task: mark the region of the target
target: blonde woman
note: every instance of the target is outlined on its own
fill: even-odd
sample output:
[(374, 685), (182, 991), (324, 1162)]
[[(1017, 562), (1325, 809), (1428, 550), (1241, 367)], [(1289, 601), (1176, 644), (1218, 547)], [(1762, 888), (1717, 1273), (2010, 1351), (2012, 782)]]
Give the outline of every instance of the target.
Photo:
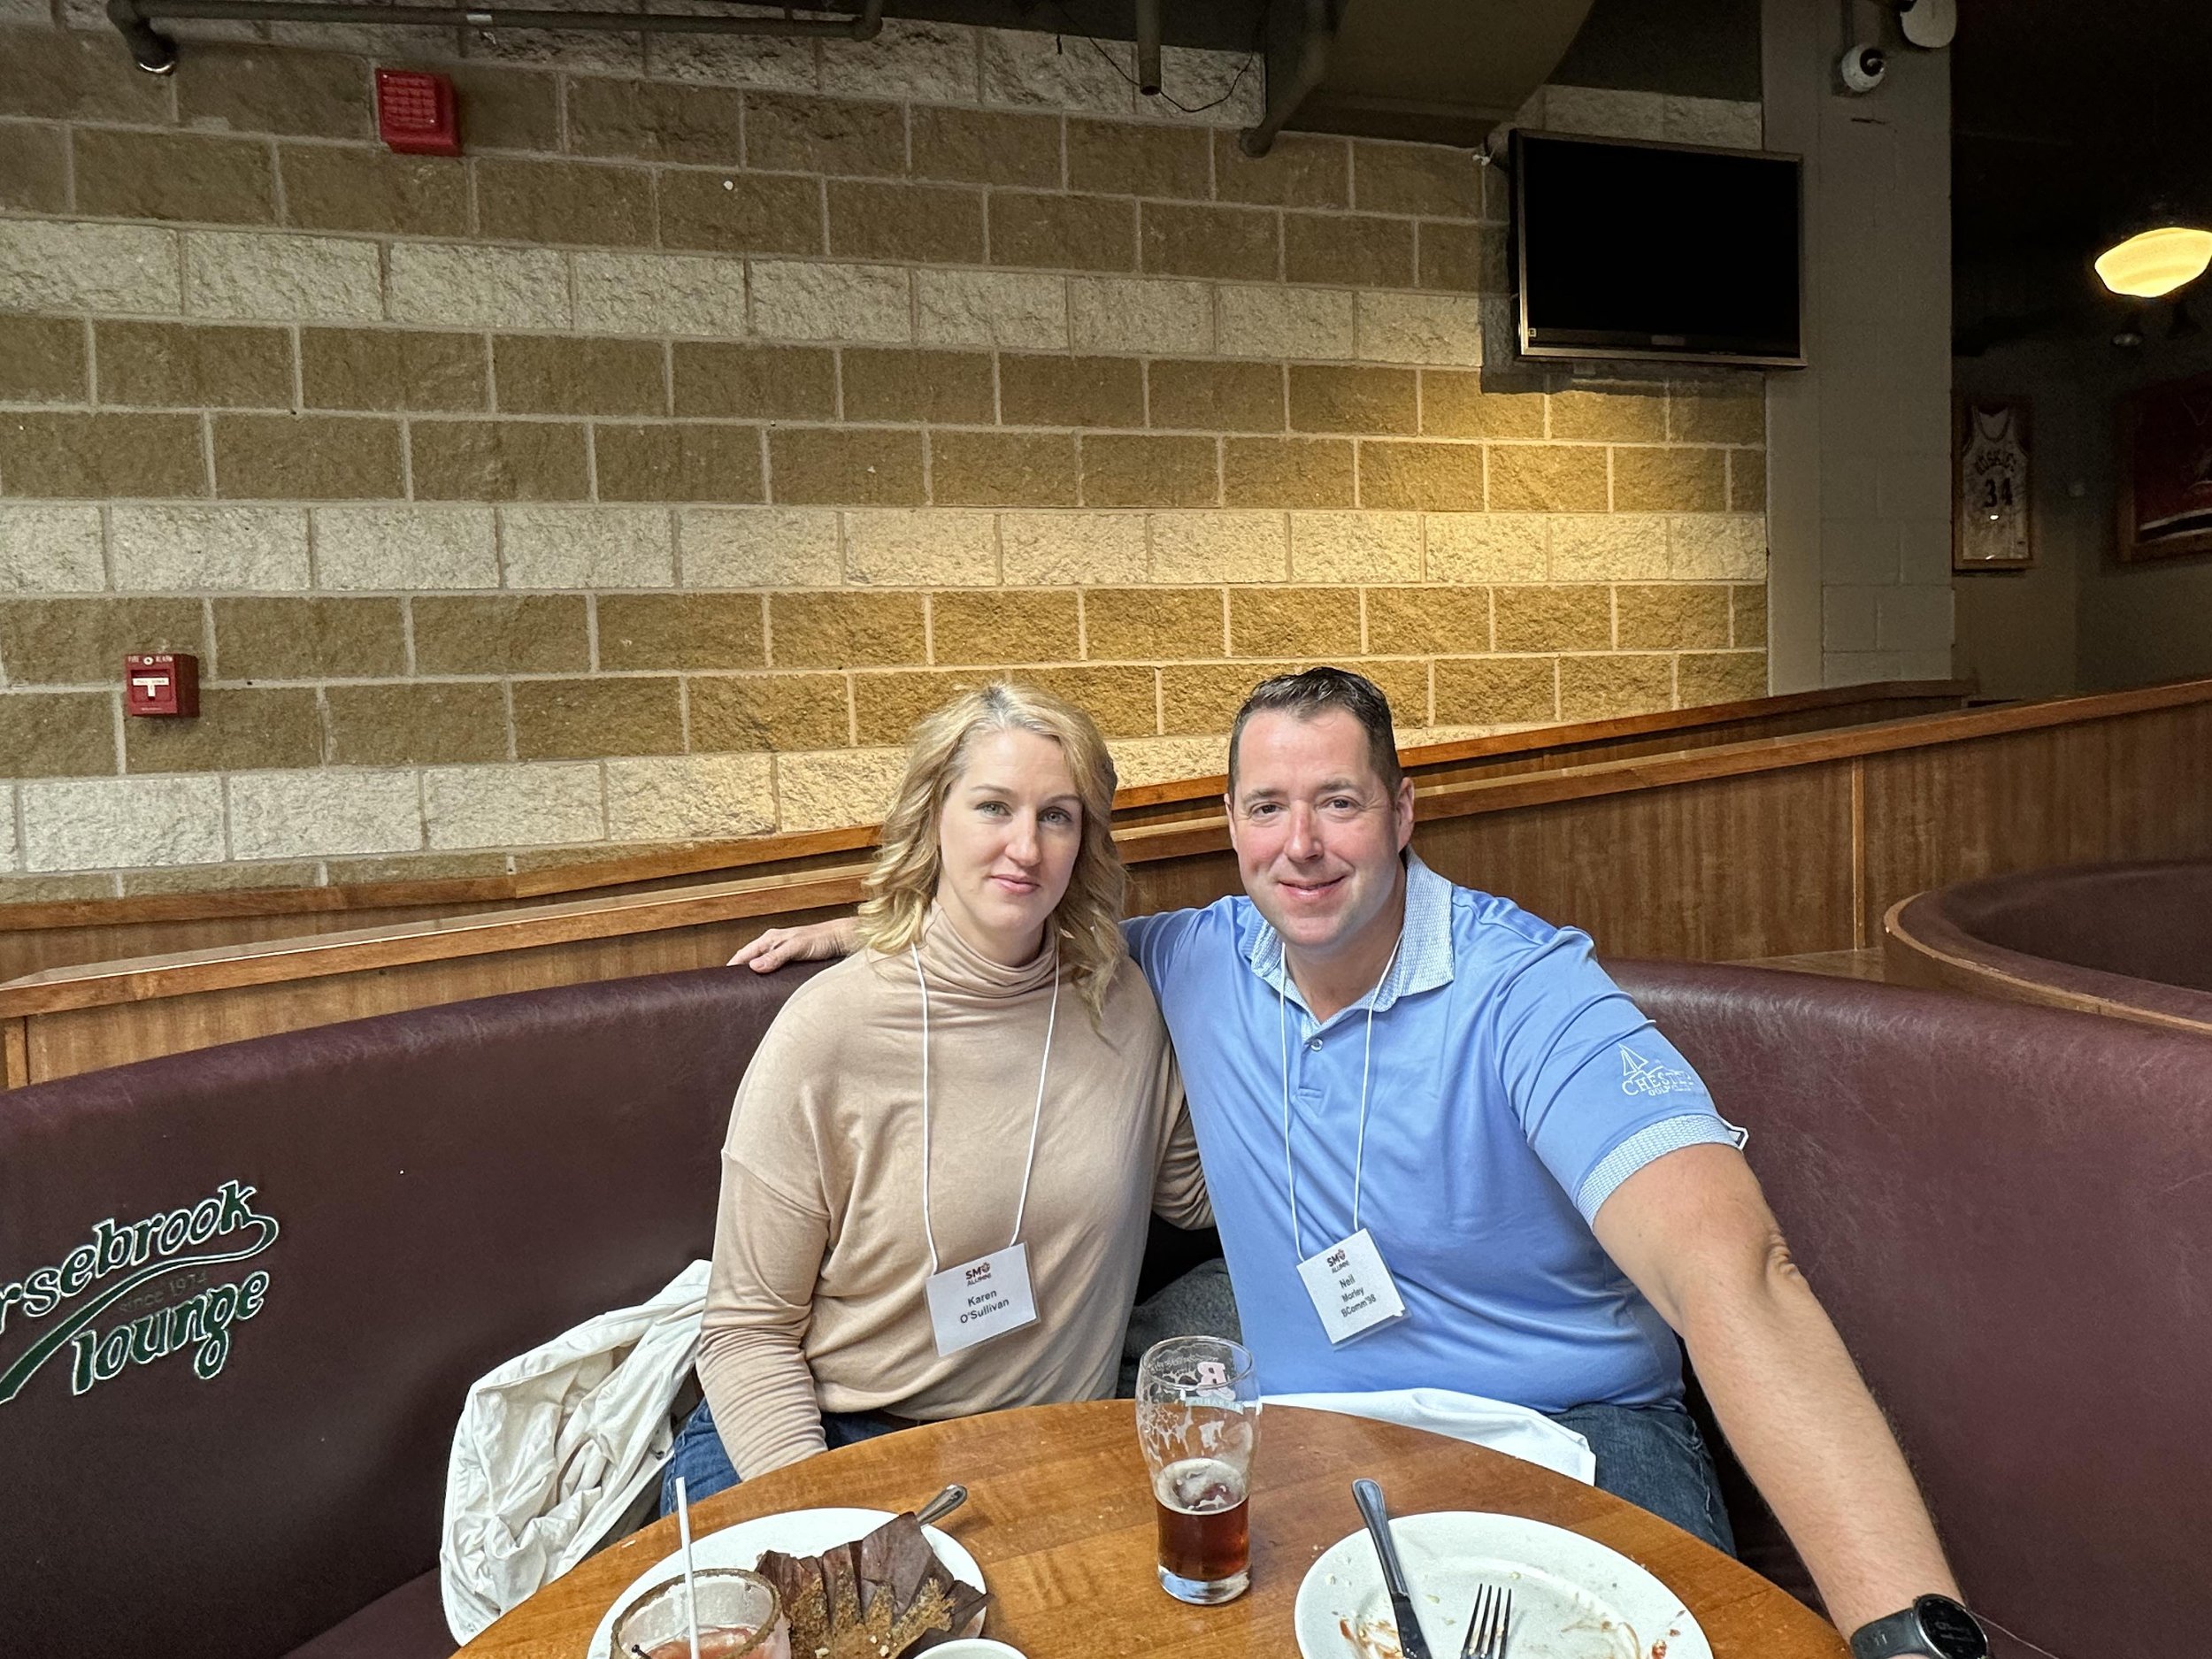
[(1096, 726), (1082, 711), (1036, 690), (998, 684), (958, 697), (919, 723), (859, 916), (863, 949), (797, 989), (772, 1025), (740, 1087), (724, 1151), (721, 1206), (698, 1367), (707, 1400), (680, 1435), (664, 1486), (683, 1473), (692, 1499), (823, 1450), (924, 1420), (1111, 1394), (1151, 1212), (1184, 1227), (1210, 1225), (1192, 1131), (1159, 1011), (1118, 929), (1125, 879), (1109, 832), (1116, 772)]

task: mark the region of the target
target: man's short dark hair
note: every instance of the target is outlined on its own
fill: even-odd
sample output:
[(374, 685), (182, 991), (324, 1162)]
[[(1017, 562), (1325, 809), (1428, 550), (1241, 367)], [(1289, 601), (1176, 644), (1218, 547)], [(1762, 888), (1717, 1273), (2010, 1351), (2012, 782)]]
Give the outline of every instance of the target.
[(1394, 798), (1404, 774), (1398, 757), (1390, 709), (1385, 694), (1369, 679), (1349, 671), (1326, 665), (1265, 680), (1252, 690), (1235, 717), (1231, 734), (1227, 766), (1230, 795), (1235, 794), (1239, 746), (1244, 726), (1254, 715), (1273, 711), (1286, 712), (1304, 722), (1337, 709), (1352, 715), (1367, 735), (1371, 766)]

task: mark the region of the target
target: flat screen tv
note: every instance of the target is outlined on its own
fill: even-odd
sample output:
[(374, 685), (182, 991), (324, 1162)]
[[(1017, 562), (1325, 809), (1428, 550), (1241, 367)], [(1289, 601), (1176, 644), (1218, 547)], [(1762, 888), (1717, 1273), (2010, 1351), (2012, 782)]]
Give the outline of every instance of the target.
[(1512, 213), (1510, 244), (1520, 351), (1532, 358), (1660, 360), (1801, 367), (1801, 162), (1786, 155), (1516, 132), (1511, 139)]

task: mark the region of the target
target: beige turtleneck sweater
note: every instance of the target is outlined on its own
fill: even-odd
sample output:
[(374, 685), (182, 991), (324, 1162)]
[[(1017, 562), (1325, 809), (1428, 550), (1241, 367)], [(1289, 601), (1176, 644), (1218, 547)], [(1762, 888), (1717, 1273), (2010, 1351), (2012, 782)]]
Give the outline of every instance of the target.
[[(724, 1151), (720, 1211), (697, 1367), (724, 1444), (741, 1476), (752, 1477), (823, 1450), (822, 1413), (881, 1409), (925, 1421), (1027, 1404), (1102, 1398), (1112, 1391), (1151, 1211), (1185, 1227), (1210, 1225), (1196, 1148), (1161, 1015), (1134, 962), (1121, 963), (1097, 1025), (1074, 984), (1063, 983), (1023, 1232), (1038, 1319), (946, 1359), (937, 1355), (923, 1287), (931, 1268), (922, 1220), (921, 1010), (913, 958), (863, 950), (800, 987), (774, 1020), (741, 1083)], [(1020, 1196), (1057, 952), (1011, 970), (983, 957), (934, 910), (919, 949), (929, 992), (932, 1144), (929, 1198), (941, 1269), (1006, 1248)]]

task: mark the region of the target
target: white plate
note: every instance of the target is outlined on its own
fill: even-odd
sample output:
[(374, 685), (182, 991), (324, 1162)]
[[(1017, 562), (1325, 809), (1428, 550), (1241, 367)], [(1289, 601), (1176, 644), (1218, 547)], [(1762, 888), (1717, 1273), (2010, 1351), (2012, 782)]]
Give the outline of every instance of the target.
[[(775, 1549), (794, 1556), (817, 1555), (840, 1544), (856, 1540), (894, 1517), (891, 1512), (859, 1508), (822, 1508), (772, 1514), (694, 1538), (694, 1568), (755, 1568), (762, 1554)], [(618, 1596), (595, 1629), (587, 1651), (589, 1659), (609, 1659), (611, 1633), (617, 1617), (646, 1592), (681, 1571), (680, 1550), (668, 1555), (641, 1573)], [(923, 1530), (937, 1557), (956, 1579), (980, 1590), (987, 1587), (978, 1563), (958, 1542), (932, 1525)]]
[[(1392, 1530), (1423, 1632), (1435, 1659), (1458, 1659), (1479, 1586), (1494, 1583), (1513, 1592), (1510, 1659), (1713, 1659), (1709, 1642), (1678, 1597), (1637, 1563), (1581, 1534), (1523, 1517), (1481, 1512), (1434, 1512), (1393, 1518)], [(1295, 1604), (1294, 1630), (1303, 1659), (1399, 1659), (1395, 1629), (1373, 1547), (1363, 1528), (1323, 1551), (1302, 1582)]]

